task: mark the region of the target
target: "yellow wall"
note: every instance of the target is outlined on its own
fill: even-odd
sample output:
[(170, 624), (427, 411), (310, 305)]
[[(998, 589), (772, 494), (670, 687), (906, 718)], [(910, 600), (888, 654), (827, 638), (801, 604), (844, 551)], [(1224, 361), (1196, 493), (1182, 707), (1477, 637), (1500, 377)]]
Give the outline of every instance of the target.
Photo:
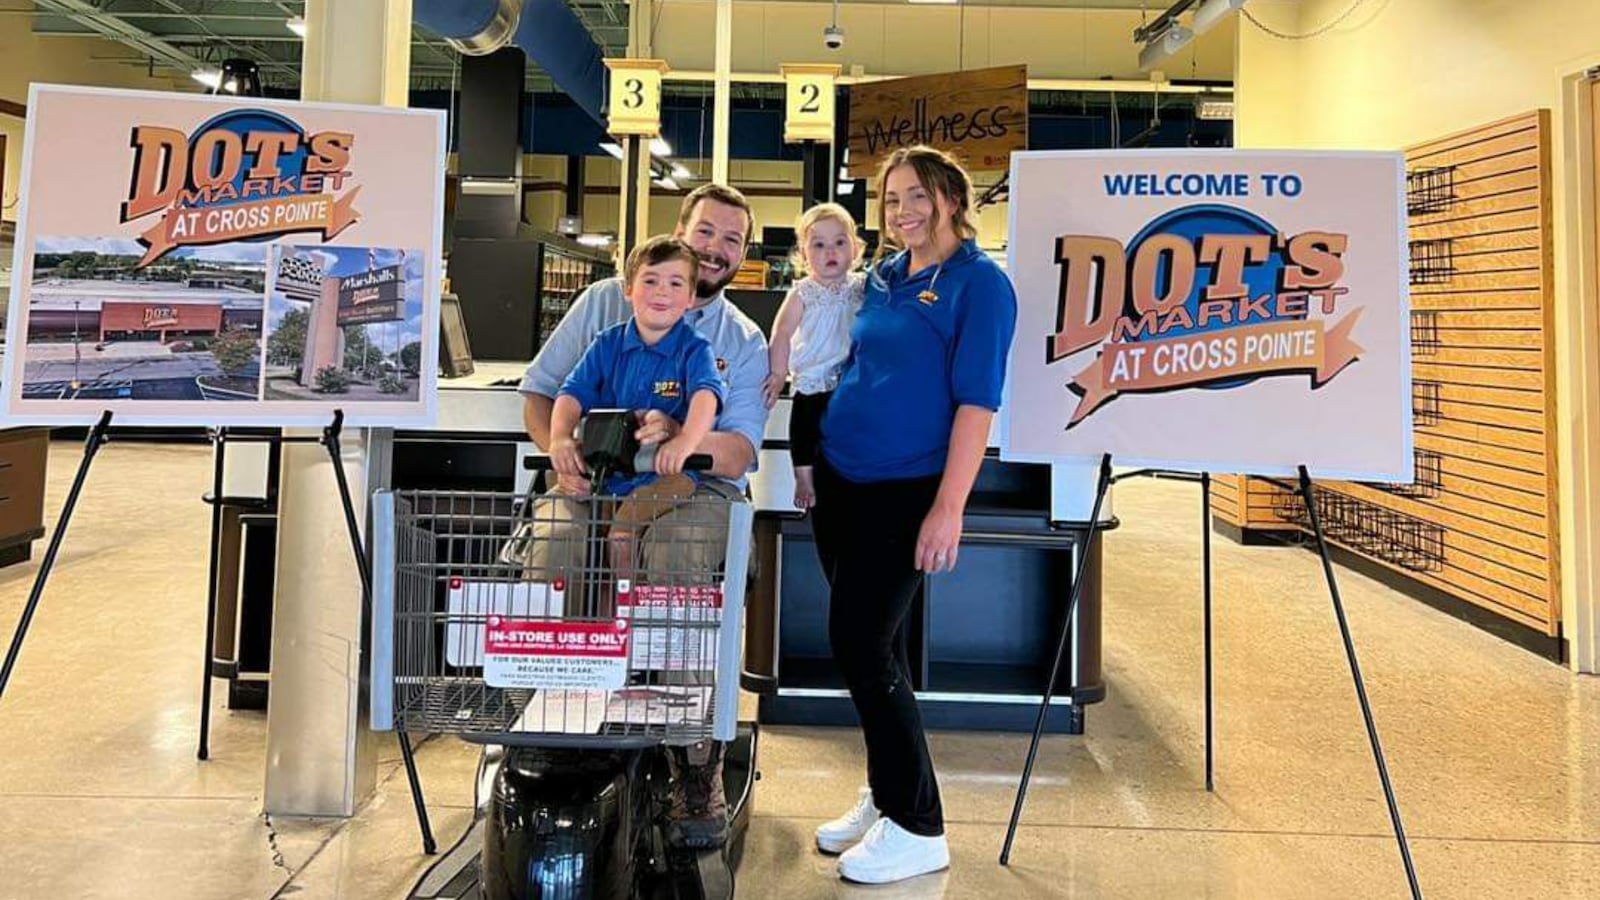
[[(1329, 34), (1301, 42), (1273, 38), (1247, 23), (1240, 24), (1236, 94), (1236, 141), (1239, 146), (1368, 147), (1395, 148), (1539, 107), (1559, 108), (1561, 63), (1577, 68), (1582, 56), (1600, 51), (1600, 3), (1589, 0), (1391, 0), (1366, 4)], [(1252, 0), (1247, 9), (1269, 26), (1288, 32), (1306, 32), (1326, 23), (1350, 6), (1350, 0)]]
[[(832, 4), (741, 0), (733, 6), (732, 68), (737, 72), (777, 72), (781, 62), (833, 62), (845, 67), (862, 66), (867, 74), (907, 75), (1025, 63), (1035, 78), (1147, 78), (1139, 70), (1132, 32), (1142, 19), (1138, 10), (1023, 7), (930, 7), (925, 5), (849, 3), (840, 6), (839, 21), (846, 38), (843, 49), (831, 52), (822, 45), (822, 30), (831, 20)], [(677, 69), (710, 71), (713, 67), (715, 4), (710, 0), (662, 0), (654, 30), (654, 53)], [(1233, 73), (1234, 27), (1226, 22), (1192, 43), (1165, 67), (1169, 77), (1228, 80)]]
[[(1591, 215), (1589, 121), (1577, 108), (1576, 74), (1600, 62), (1600, 2), (1589, 0), (1378, 0), (1364, 5), (1327, 34), (1304, 41), (1283, 41), (1242, 22), (1237, 43), (1236, 142), (1241, 147), (1357, 148), (1394, 149), (1543, 107), (1552, 111), (1556, 347), (1563, 616), (1575, 666), (1590, 672), (1600, 669), (1600, 569), (1592, 546), (1600, 536), (1600, 387), (1600, 317), (1594, 293), (1596, 248)], [(1253, 0), (1247, 8), (1267, 26), (1302, 34), (1322, 27), (1350, 7), (1350, 0)]]
[[(145, 68), (112, 61), (131, 59), (135, 52), (124, 46), (93, 38), (38, 37), (31, 33), (31, 18), (26, 16), (2, 16), (0, 20), (0, 98), (19, 103), (26, 103), (30, 82), (56, 83), (168, 90), (183, 87), (188, 77), (158, 70), (158, 78), (147, 77)], [(4, 183), (0, 191), (0, 219), (15, 220), (18, 185), (21, 171), (24, 131), (24, 119), (0, 114), (0, 131), (6, 138)]]

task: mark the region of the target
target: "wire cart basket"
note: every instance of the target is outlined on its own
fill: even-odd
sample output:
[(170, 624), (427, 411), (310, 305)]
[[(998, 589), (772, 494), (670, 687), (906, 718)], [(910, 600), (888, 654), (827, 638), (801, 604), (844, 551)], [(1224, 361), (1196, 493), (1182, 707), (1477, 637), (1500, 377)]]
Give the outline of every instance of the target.
[(656, 505), (643, 513), (626, 498), (529, 497), (489, 492), (381, 491), (374, 495), (372, 722), (374, 730), (455, 734), (469, 741), (509, 745), (611, 748), (733, 740), (736, 731), (742, 619), (752, 517), (749, 503), (716, 498), (645, 501)]

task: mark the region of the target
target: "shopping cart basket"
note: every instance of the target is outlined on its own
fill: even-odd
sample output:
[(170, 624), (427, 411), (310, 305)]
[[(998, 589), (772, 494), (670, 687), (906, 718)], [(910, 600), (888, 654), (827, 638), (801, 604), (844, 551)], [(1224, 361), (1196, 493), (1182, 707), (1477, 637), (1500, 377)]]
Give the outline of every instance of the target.
[(456, 734), (472, 742), (524, 746), (618, 748), (733, 740), (736, 731), (742, 618), (752, 518), (750, 504), (716, 498), (664, 501), (663, 516), (631, 532), (633, 516), (619, 517), (624, 497), (551, 498), (477, 492), (379, 491), (373, 498), (374, 550), (372, 721), (375, 730)]

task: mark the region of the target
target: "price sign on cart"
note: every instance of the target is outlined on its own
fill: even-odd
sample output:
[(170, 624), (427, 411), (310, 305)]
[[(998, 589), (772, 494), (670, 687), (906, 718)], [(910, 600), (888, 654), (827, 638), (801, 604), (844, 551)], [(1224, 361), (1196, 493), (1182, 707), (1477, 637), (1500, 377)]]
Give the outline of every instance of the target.
[(490, 616), (484, 635), (484, 680), (490, 686), (500, 688), (600, 690), (617, 690), (623, 688), (627, 679), (629, 624), (624, 620), (609, 622), (558, 622)]

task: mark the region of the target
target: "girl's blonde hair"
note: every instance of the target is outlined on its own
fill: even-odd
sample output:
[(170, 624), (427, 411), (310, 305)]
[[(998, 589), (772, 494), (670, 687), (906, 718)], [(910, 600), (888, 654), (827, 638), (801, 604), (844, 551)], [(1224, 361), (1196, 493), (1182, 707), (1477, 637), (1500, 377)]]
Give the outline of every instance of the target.
[[(944, 197), (949, 208), (954, 232), (963, 241), (975, 238), (978, 231), (973, 220), (975, 205), (973, 186), (969, 175), (957, 159), (948, 153), (925, 145), (896, 149), (881, 165), (877, 180), (877, 191), (879, 199), (879, 244), (871, 265), (873, 272), (889, 251), (903, 249), (887, 222), (886, 204), (882, 200), (886, 193), (887, 179), (892, 171), (904, 165), (910, 165), (924, 189)], [(935, 222), (935, 230), (943, 224)]]
[(854, 269), (859, 263), (864, 253), (865, 246), (857, 231), (857, 225), (849, 211), (840, 204), (829, 202), (815, 205), (807, 209), (798, 217), (795, 228), (796, 242), (791, 261), (796, 273), (806, 275), (805, 249), (810, 231), (818, 222), (829, 220), (837, 223), (845, 230), (852, 244), (852, 256), (849, 268)]

